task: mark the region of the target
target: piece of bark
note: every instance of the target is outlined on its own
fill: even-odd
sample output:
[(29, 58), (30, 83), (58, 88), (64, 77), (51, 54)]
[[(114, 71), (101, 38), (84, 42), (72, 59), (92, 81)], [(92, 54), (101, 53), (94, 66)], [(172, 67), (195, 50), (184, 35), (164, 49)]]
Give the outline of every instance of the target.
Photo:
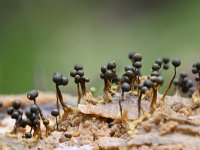
[(126, 140), (120, 138), (110, 137), (101, 137), (97, 142), (100, 148), (100, 149), (105, 150), (117, 150), (121, 148), (126, 146), (127, 144)]

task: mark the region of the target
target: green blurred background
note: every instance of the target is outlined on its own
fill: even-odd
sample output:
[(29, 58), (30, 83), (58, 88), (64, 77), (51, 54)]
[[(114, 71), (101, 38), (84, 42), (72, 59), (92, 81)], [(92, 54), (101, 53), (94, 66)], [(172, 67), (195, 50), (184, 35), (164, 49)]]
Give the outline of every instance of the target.
[[(33, 88), (45, 91), (50, 91), (54, 90), (54, 85), (52, 81), (52, 76), (53, 72), (58, 71), (62, 72), (70, 78), (69, 86), (63, 88), (63, 91), (74, 94), (76, 89), (72, 79), (69, 75), (69, 73), (75, 63), (82, 63), (85, 69), (85, 75), (92, 79), (88, 87), (94, 86), (101, 90), (103, 82), (99, 77), (100, 70), (100, 66), (106, 63), (110, 60), (116, 60), (118, 64), (117, 72), (121, 75), (123, 72), (123, 66), (130, 63), (127, 57), (128, 52), (135, 50), (139, 52), (143, 55), (143, 74), (149, 74), (151, 70), (150, 68), (155, 59), (167, 56), (172, 58), (177, 57), (183, 60), (182, 66), (178, 70), (184, 70), (190, 72), (192, 63), (200, 59), (200, 8), (199, 10), (200, 1), (172, 0), (167, 1), (161, 0), (134, 0), (130, 1), (122, 0), (121, 1), (115, 0), (100, 1), (90, 0), (67, 0), (63, 1), (47, 0), (36, 0), (32, 1), (26, 0), (0, 0), (0, 94), (22, 93), (26, 92)], [(172, 68), (169, 72), (164, 73), (164, 77), (168, 80), (172, 73)]]

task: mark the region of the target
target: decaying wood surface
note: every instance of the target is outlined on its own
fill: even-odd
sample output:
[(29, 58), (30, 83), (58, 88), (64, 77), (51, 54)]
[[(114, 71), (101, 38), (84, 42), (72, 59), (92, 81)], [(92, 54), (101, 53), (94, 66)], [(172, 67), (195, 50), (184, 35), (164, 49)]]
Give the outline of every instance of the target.
[[(126, 100), (122, 102), (123, 112), (128, 120), (129, 120), (127, 124), (119, 123), (120, 113), (118, 103), (120, 96), (114, 96), (112, 103), (102, 103), (94, 105), (90, 104), (80, 104), (77, 108), (77, 98), (63, 93), (63, 96), (66, 104), (74, 106), (74, 111), (68, 114), (65, 114), (59, 125), (60, 128), (65, 127), (67, 131), (61, 132), (54, 132), (48, 138), (44, 137), (35, 145), (29, 140), (23, 140), (20, 138), (10, 138), (0, 134), (0, 149), (45, 149), (54, 149), (58, 148), (62, 149), (71, 148), (75, 148), (85, 146), (89, 149), (123, 149), (144, 150), (148, 149), (153, 150), (164, 150), (168, 149), (179, 150), (185, 150), (189, 149), (194, 150), (200, 150), (200, 110), (199, 105), (195, 103), (192, 99), (184, 98), (176, 96), (168, 96), (165, 98), (166, 102), (164, 111), (160, 105), (158, 105), (154, 113), (147, 119), (141, 122), (134, 130), (138, 131), (134, 133), (130, 132), (129, 125), (135, 121), (138, 115), (137, 110), (137, 97), (132, 94), (126, 94)], [(4, 109), (10, 106), (12, 100), (19, 99), (22, 101), (23, 107), (32, 104), (26, 97), (26, 93), (21, 95), (4, 96), (4, 95), (0, 96), (4, 103), (3, 108)], [(51, 93), (45, 93), (41, 92), (37, 100), (38, 104), (50, 105), (55, 104), (55, 94)], [(145, 114), (147, 113), (149, 108), (150, 101), (148, 98), (142, 100), (142, 106)], [(72, 138), (68, 139), (64, 137), (64, 133), (68, 133), (72, 134)], [(10, 141), (13, 141), (14, 145), (9, 145)], [(110, 146), (108, 140), (112, 143)], [(159, 101), (160, 95), (159, 94), (158, 99)]]

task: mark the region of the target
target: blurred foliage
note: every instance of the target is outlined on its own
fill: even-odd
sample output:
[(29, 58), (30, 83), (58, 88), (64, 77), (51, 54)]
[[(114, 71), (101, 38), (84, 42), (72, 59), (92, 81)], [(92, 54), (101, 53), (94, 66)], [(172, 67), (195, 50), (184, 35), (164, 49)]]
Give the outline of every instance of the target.
[[(142, 70), (144, 74), (149, 74), (151, 65), (156, 58), (165, 56), (172, 57), (178, 57), (184, 61), (180, 70), (190, 71), (192, 63), (199, 59), (200, 45), (200, 21), (199, 17), (200, 11), (199, 7), (200, 1), (162, 1), (155, 0), (151, 1), (147, 0), (120, 1), (112, 0), (107, 1), (77, 0), (56, 1), (52, 0), (37, 1), (19, 0), (18, 1), (0, 0), (0, 93), (17, 93), (26, 92), (33, 88), (50, 91), (54, 89), (54, 85), (52, 82), (52, 76), (53, 72), (58, 71), (62, 72), (70, 78), (70, 85), (63, 90), (66, 92), (75, 93), (75, 86), (72, 79), (69, 75), (69, 72), (75, 63), (80, 63), (84, 65), (85, 73), (91, 80), (89, 87), (94, 86), (101, 90), (103, 82), (99, 77), (100, 70), (100, 66), (113, 59), (117, 61), (119, 75), (123, 74), (123, 65), (130, 63), (127, 57), (128, 52), (134, 49), (143, 54), (143, 68)], [(170, 77), (172, 73), (172, 69), (164, 74), (165, 77)]]

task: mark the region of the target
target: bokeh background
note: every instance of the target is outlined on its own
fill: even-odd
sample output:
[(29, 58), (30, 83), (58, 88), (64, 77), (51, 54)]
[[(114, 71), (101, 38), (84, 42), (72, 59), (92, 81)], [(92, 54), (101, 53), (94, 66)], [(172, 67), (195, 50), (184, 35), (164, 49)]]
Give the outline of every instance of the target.
[[(69, 86), (62, 88), (63, 91), (75, 94), (75, 86), (72, 79), (69, 75), (69, 73), (75, 63), (79, 63), (83, 64), (85, 71), (85, 75), (89, 77), (92, 81), (88, 84), (88, 88), (94, 85), (99, 91), (102, 90), (103, 81), (99, 78), (100, 70), (100, 66), (113, 59), (117, 61), (118, 65), (117, 71), (121, 75), (123, 72), (123, 66), (130, 63), (127, 57), (128, 53), (133, 50), (140, 52), (143, 56), (143, 63), (142, 74), (149, 74), (151, 70), (151, 66), (155, 59), (165, 56), (172, 58), (179, 58), (183, 61), (182, 66), (177, 70), (182, 71), (190, 72), (192, 63), (200, 59), (200, 8), (199, 10), (200, 1), (172, 0), (167, 1), (161, 0), (106, 0), (97, 1), (91, 0), (62, 0), (58, 1), (52, 0), (36, 0), (32, 1), (26, 0), (0, 0), (0, 94), (24, 93), (34, 88), (45, 91), (54, 91), (54, 86), (52, 79), (52, 73), (58, 70), (70, 78)], [(172, 75), (172, 67), (168, 72), (163, 74), (167, 82)]]

